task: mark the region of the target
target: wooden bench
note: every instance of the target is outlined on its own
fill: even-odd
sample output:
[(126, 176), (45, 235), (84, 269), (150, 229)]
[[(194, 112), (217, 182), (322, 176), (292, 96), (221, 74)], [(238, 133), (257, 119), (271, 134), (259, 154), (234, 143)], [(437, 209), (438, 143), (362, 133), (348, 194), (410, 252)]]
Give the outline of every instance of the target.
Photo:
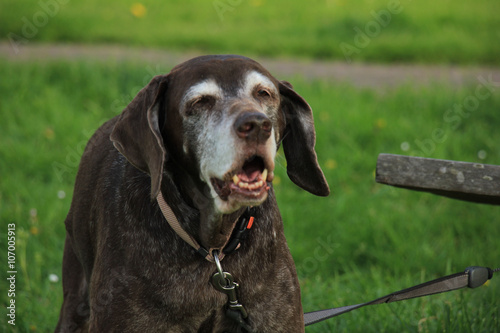
[(376, 176), (376, 182), (412, 190), (423, 191), (456, 199), (487, 204), (500, 205), (500, 166), (484, 164), (406, 156), (389, 154), (380, 154), (377, 161)]

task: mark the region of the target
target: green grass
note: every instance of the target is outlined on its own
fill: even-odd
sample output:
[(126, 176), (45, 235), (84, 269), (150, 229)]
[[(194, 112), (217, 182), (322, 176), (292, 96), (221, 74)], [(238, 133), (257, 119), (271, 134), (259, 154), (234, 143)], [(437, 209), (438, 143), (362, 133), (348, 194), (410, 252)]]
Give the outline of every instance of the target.
[(171, 1), (149, 0), (141, 2), (146, 11), (144, 16), (134, 16), (132, 6), (137, 0), (117, 1), (104, 1), (91, 0), (83, 2), (56, 0), (44, 0), (37, 2), (22, 0), (5, 0), (0, 3), (0, 39), (13, 41), (22, 48), (23, 43), (40, 42), (115, 43), (147, 47), (158, 47), (176, 50), (189, 50), (204, 53), (243, 53), (248, 55), (285, 56), (298, 56), (308, 58), (339, 59), (345, 61), (411, 62), (477, 64), (500, 64), (500, 27), (497, 13), (500, 8), (497, 0), (484, 0), (473, 2), (466, 0), (421, 1), (401, 0), (362, 0), (358, 1), (334, 0), (311, 1), (265, 0), (238, 1), (220, 0), (209, 0)]
[[(470, 265), (500, 266), (498, 251), (500, 232), (499, 207), (472, 204), (380, 185), (374, 182), (374, 170), (378, 153), (398, 153), (485, 163), (500, 164), (500, 112), (500, 87), (465, 118), (449, 124), (443, 117), (449, 108), (475, 93), (476, 85), (458, 91), (446, 86), (435, 86), (424, 88), (401, 87), (384, 93), (315, 81), (288, 80), (293, 82), (297, 91), (310, 102), (315, 112), (318, 157), (334, 194), (327, 198), (315, 197), (297, 188), (285, 177), (283, 156), (278, 157), (276, 190), (285, 224), (287, 238), (295, 260), (302, 286), (304, 311), (367, 301), (403, 288), (464, 269)], [(85, 143), (102, 121), (116, 115), (155, 71), (167, 72), (173, 64), (136, 65), (77, 62), (65, 63), (23, 63), (2, 61), (0, 65), (0, 150), (0, 247), (5, 254), (7, 223), (16, 223), (17, 246), (16, 323), (15, 331), (6, 322), (5, 310), (1, 311), (0, 332), (48, 332), (54, 328), (62, 299), (61, 282), (49, 282), (49, 274), (61, 275), (61, 262), (65, 233), (63, 222), (69, 207), (78, 161)], [(307, 332), (347, 331), (352, 332), (499, 332), (499, 309), (500, 280), (496, 276), (488, 286), (359, 310), (308, 328)], [(447, 138), (422, 151), (416, 142), (431, 142), (436, 128), (445, 131)], [(3, 287), (0, 302), (4, 309), (8, 297)], [(400, 148), (404, 141), (411, 147), (406, 152)], [(5, 282), (6, 268), (2, 266), (0, 277)], [(477, 158), (480, 150), (486, 152), (486, 159)]]

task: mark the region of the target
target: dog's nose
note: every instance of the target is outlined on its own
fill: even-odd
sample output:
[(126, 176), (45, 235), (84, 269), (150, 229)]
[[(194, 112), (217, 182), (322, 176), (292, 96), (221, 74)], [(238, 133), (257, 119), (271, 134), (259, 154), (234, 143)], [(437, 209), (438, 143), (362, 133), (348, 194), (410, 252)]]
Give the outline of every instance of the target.
[(272, 129), (272, 124), (268, 117), (262, 113), (256, 112), (247, 112), (240, 115), (236, 120), (234, 124), (234, 128), (238, 136), (241, 138), (249, 140), (264, 141), (270, 137)]

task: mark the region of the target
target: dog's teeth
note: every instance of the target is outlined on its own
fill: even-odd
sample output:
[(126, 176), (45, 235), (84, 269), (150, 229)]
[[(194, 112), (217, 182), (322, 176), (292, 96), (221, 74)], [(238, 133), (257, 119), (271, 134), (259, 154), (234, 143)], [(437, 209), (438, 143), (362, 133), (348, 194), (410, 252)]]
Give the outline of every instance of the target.
[(250, 183), (242, 181), (237, 175), (234, 175), (232, 179), (233, 183), (239, 187), (240, 188), (244, 189), (253, 190), (252, 191), (260, 188), (265, 185), (268, 172), (266, 168), (262, 174), (262, 179), (256, 182)]
[(264, 184), (264, 183), (262, 180), (257, 182), (253, 184), (252, 184), (250, 189), (254, 190), (257, 189), (261, 188)]
[(269, 170), (265, 169), (264, 170), (262, 173), (262, 179), (265, 183), (267, 181), (268, 171)]

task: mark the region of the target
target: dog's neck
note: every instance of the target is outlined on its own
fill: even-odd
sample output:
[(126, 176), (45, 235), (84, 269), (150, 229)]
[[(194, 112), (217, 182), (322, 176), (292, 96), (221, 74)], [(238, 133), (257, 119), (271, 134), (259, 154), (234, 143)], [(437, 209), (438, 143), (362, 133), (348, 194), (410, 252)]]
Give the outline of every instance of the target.
[(161, 190), (166, 203), (170, 206), (180, 225), (186, 232), (205, 248), (222, 248), (228, 240), (239, 218), (243, 213), (246, 207), (244, 207), (230, 214), (221, 214), (215, 207), (208, 188), (205, 184), (196, 181), (184, 171), (178, 168), (169, 168), (171, 172), (167, 171), (164, 175)]

